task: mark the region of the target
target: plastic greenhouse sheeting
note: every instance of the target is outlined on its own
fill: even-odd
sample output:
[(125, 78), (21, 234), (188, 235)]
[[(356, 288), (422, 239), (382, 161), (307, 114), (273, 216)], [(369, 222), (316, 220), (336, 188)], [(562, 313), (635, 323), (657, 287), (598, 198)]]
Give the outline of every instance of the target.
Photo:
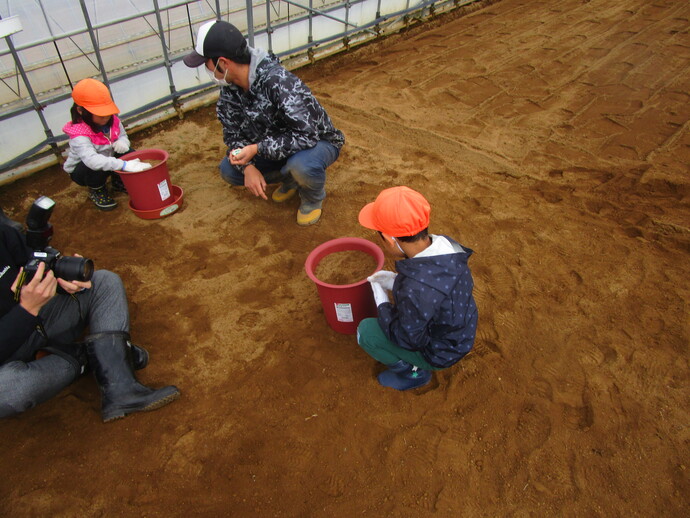
[[(218, 95), (203, 69), (188, 69), (180, 60), (193, 46), (199, 25), (209, 20), (220, 19), (232, 22), (248, 37), (250, 45), (273, 51), (293, 67), (399, 29), (411, 21), (410, 13), (422, 19), (444, 8), (448, 10), (475, 0), (455, 1), (368, 0), (338, 1), (318, 0), (253, 2), (242, 0), (0, 0), (0, 16), (10, 30), (0, 41), (0, 182), (21, 173), (28, 168), (39, 168), (56, 162), (66, 140), (61, 129), (69, 118), (71, 86), (85, 77), (94, 77), (108, 84), (128, 127), (136, 127), (138, 121), (167, 118), (193, 106), (190, 99), (198, 100), (199, 94)], [(13, 32), (18, 24), (22, 30)]]

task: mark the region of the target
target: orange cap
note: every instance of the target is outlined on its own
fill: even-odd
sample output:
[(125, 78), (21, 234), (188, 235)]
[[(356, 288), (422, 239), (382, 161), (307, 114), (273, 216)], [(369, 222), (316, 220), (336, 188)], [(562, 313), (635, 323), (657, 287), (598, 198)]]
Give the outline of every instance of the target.
[(359, 223), (365, 227), (382, 232), (393, 237), (405, 237), (415, 235), (429, 227), (430, 215), (430, 206), (427, 200), (419, 193), (405, 186), (399, 186), (386, 189), (381, 192), (373, 203), (368, 204), (362, 208), (359, 214)]
[(72, 97), (76, 105), (86, 109), (91, 113), (98, 116), (107, 116), (119, 113), (119, 110), (113, 101), (107, 87), (100, 81), (91, 78), (87, 78), (78, 82), (74, 87), (72, 93)]

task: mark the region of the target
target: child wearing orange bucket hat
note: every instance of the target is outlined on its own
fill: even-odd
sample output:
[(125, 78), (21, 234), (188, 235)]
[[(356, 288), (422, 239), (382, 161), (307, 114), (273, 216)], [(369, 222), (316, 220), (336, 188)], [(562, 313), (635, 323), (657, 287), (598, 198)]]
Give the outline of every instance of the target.
[(88, 196), (98, 209), (105, 211), (113, 210), (118, 205), (111, 196), (106, 182), (110, 177), (113, 191), (126, 192), (124, 184), (116, 171), (141, 172), (152, 166), (137, 159), (125, 161), (119, 157), (132, 151), (124, 126), (118, 117), (119, 110), (113, 101), (106, 85), (96, 79), (88, 78), (80, 81), (75, 85), (72, 94), (74, 103), (71, 109), (71, 120), (62, 129), (69, 137), (69, 147), (63, 168), (75, 183), (89, 188)]
[[(423, 195), (405, 186), (399, 186), (383, 190), (374, 201), (362, 208), (359, 214), (359, 223), (365, 227), (378, 231), (384, 245), (384, 250), (396, 260), (397, 273), (382, 270), (369, 277), (378, 311), (378, 318), (368, 318), (361, 321), (357, 331), (358, 344), (371, 356), (389, 368), (376, 377), (381, 385), (399, 390), (408, 390), (426, 385), (431, 379), (433, 371), (447, 368), (455, 364), (471, 350), (475, 339), (478, 314), (473, 295), (473, 280), (467, 261), (473, 252), (447, 236), (429, 234), (430, 205)], [(389, 302), (388, 291), (392, 292), (393, 303)]]

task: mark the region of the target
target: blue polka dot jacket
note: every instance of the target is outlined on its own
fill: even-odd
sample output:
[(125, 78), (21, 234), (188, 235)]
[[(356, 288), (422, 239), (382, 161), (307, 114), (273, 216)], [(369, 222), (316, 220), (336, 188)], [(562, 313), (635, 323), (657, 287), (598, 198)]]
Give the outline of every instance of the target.
[(473, 251), (462, 246), (447, 236), (443, 236), (453, 245), (454, 253), (400, 260), (396, 264), (397, 275), (393, 287), (394, 304), (385, 303), (378, 306), (379, 322), (384, 332), (389, 339), (404, 349), (420, 352), (431, 365), (440, 368), (446, 368), (456, 363), (468, 353), (473, 346), (477, 329), (478, 313), (473, 294), (473, 279), (467, 262)]

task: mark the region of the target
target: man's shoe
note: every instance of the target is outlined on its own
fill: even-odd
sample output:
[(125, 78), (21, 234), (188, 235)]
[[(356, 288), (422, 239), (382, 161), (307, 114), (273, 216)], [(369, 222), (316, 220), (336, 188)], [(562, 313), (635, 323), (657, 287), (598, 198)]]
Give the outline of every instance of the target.
[(297, 192), (297, 188), (282, 183), (272, 194), (272, 199), (274, 202), (281, 203), (285, 202), (292, 198)]
[(89, 197), (99, 210), (106, 211), (114, 210), (117, 206), (117, 202), (114, 201), (110, 195), (106, 186), (106, 184), (98, 188), (89, 188)]
[(297, 214), (297, 224), (301, 226), (307, 226), (312, 225), (318, 222), (321, 216), (322, 209), (318, 208), (311, 211), (305, 214), (299, 208)]

